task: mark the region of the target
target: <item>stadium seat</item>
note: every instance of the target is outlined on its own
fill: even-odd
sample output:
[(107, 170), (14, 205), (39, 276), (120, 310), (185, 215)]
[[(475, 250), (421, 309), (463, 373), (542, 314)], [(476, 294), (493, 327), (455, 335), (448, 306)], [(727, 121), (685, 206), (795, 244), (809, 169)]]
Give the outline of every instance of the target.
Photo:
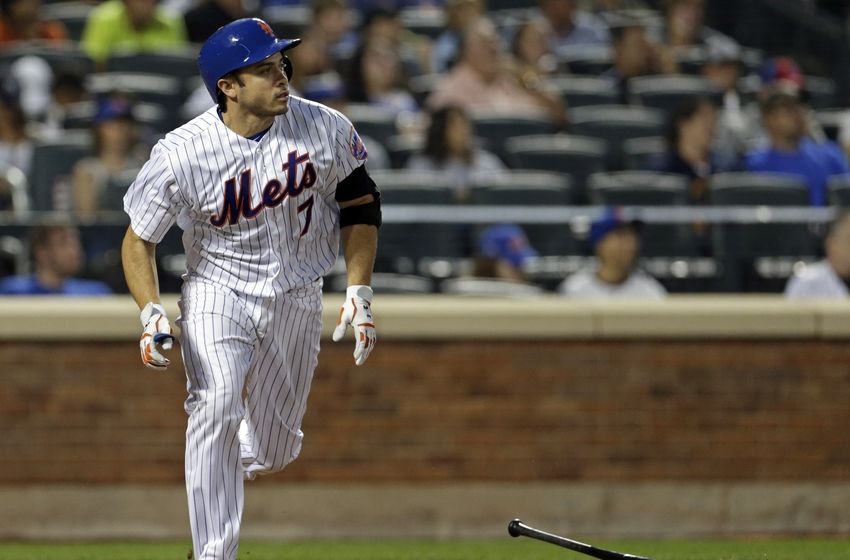
[(612, 85), (612, 81), (607, 79), (593, 76), (564, 75), (555, 77), (549, 80), (549, 85), (556, 90), (569, 108), (593, 105), (607, 105), (616, 104), (619, 97), (618, 91)]
[(578, 135), (587, 136), (601, 139), (607, 142), (607, 155), (605, 159), (606, 168), (612, 171), (621, 169), (625, 166), (622, 144), (626, 139), (660, 135), (666, 122), (662, 112), (651, 108), (616, 105), (597, 106), (579, 107), (569, 111), (572, 132)]
[(707, 79), (701, 77), (684, 75), (653, 75), (633, 78), (629, 80), (629, 90), (643, 106), (668, 111), (675, 109), (687, 97), (697, 95), (706, 96), (719, 101), (720, 94)]
[(491, 12), (503, 10), (512, 10), (533, 8), (537, 6), (536, 0), (486, 0), (486, 4), (487, 10)]
[(82, 76), (92, 72), (94, 65), (92, 61), (78, 46), (71, 44), (60, 48), (42, 45), (21, 44), (13, 46), (4, 46), (0, 51), (0, 67), (4, 67), (10, 64), (22, 56), (36, 56), (43, 59), (48, 63), (55, 74), (66, 72)]
[(41, 17), (46, 20), (58, 20), (64, 25), (68, 33), (68, 39), (77, 42), (81, 39), (89, 14), (93, 10), (94, 5), (90, 3), (78, 2), (59, 2), (50, 4), (43, 4), (41, 8)]
[[(677, 175), (647, 171), (627, 171), (623, 172), (593, 174), (590, 178), (589, 183), (591, 202), (598, 205), (613, 206), (678, 206), (687, 204), (688, 184), (686, 177)], [(647, 256), (690, 256), (697, 254), (698, 248), (691, 227), (687, 224), (665, 224), (645, 224), (641, 231), (642, 253)]]
[(421, 107), (425, 107), (427, 99), (436, 88), (440, 81), (444, 78), (443, 74), (426, 74), (412, 77), (408, 82), (408, 88), (417, 103)]
[(554, 132), (553, 122), (546, 115), (521, 115), (507, 114), (503, 112), (476, 111), (472, 115), (473, 124), (476, 135), (485, 139), (493, 152), (507, 162), (508, 156), (506, 146), (506, 142), (510, 137), (549, 134)]
[(424, 139), (422, 136), (400, 135), (390, 137), (386, 140), (385, 145), (392, 169), (404, 169), (411, 156), (422, 151), (424, 147)]
[(106, 211), (114, 211), (119, 212), (123, 211), (123, 198), (128, 188), (134, 181), (139, 171), (137, 168), (131, 170), (127, 170), (117, 175), (111, 176), (104, 190), (100, 193), (99, 202), (99, 209)]
[[(788, 223), (772, 222), (766, 207), (764, 218), (754, 223), (721, 222), (713, 226), (715, 254), (727, 266), (726, 289), (737, 291), (779, 291), (784, 284), (784, 278), (766, 278), (757, 262), (769, 257), (783, 257), (795, 262), (803, 258), (815, 258), (818, 252), (818, 245), (815, 233), (806, 223)], [(804, 180), (786, 174), (764, 173), (724, 173), (713, 176), (710, 186), (712, 204), (719, 206), (809, 206), (809, 192)]]
[(787, 206), (806, 206), (810, 205), (809, 190), (804, 179), (791, 175), (779, 173), (760, 173), (734, 172), (714, 175), (710, 182), (711, 204), (726, 206), (744, 205)]
[[(476, 182), (472, 189), (471, 203), (481, 205), (504, 206), (514, 207), (521, 206), (542, 206), (555, 207), (568, 205), (572, 199), (571, 190), (571, 181), (568, 175), (534, 171), (514, 171), (499, 176), (487, 181)], [(563, 224), (518, 223), (525, 231), (532, 246), (540, 253), (546, 255), (556, 255), (571, 254), (577, 251), (576, 243), (569, 228)], [(494, 215), (494, 221), (500, 221), (499, 215)]]
[(183, 95), (190, 93), (190, 85), (198, 74), (197, 53), (192, 47), (184, 50), (153, 53), (117, 54), (110, 57), (107, 61), (106, 72), (137, 73), (154, 73), (175, 78), (181, 81)]
[[(179, 111), (183, 101), (183, 85), (180, 79), (165, 75), (123, 72), (94, 73), (87, 77), (87, 90), (96, 95), (103, 95), (112, 92), (121, 92), (129, 95), (137, 102), (150, 104), (160, 107), (164, 115), (157, 115), (149, 120), (151, 124), (160, 126), (159, 131), (166, 132), (180, 125)], [(145, 120), (141, 114), (140, 120)], [(161, 117), (162, 123), (158, 123)]]
[[(141, 126), (161, 134), (171, 130), (174, 121), (163, 106), (150, 103), (133, 103), (133, 116)], [(95, 102), (87, 101), (74, 104), (67, 112), (63, 121), (63, 128), (73, 130), (83, 130), (90, 129), (93, 125), (96, 112)]]
[(593, 173), (603, 171), (606, 148), (605, 142), (595, 138), (565, 135), (539, 135), (537, 136), (520, 136), (506, 140), (506, 149), (509, 162), (517, 169), (530, 169), (567, 174), (572, 177), (572, 202), (578, 204), (587, 203), (587, 178)]
[(589, 180), (589, 185), (591, 202), (598, 205), (615, 206), (671, 206), (687, 204), (688, 186), (687, 180), (684, 176), (648, 171), (625, 171), (609, 173), (598, 173), (591, 176)]
[(819, 109), (813, 114), (818, 123), (822, 127), (827, 138), (838, 143), (841, 128), (850, 123), (850, 110), (843, 108)]
[(829, 198), (831, 205), (842, 208), (850, 208), (850, 175), (837, 175), (830, 178), (828, 182)]
[(353, 103), (346, 107), (345, 113), (352, 122), (360, 135), (366, 136), (381, 141), (397, 135), (398, 131), (396, 125), (395, 117), (384, 109), (375, 105)]
[[(419, 259), (427, 257), (461, 258), (469, 249), (469, 228), (463, 225), (427, 222), (416, 222), (416, 214), (400, 222), (385, 221), (382, 227), (376, 266), (376, 270), (390, 272), (413, 272)], [(424, 173), (415, 173), (400, 171), (378, 171), (371, 174), (382, 192), (382, 201), (385, 205), (385, 215), (389, 215), (391, 205), (454, 205), (454, 187), (440, 176)]]
[(623, 144), (623, 149), (625, 166), (627, 170), (650, 170), (655, 162), (667, 151), (667, 145), (666, 140), (662, 137), (653, 136), (655, 137), (633, 138), (626, 140)]
[(432, 40), (439, 36), (445, 29), (446, 24), (444, 11), (427, 8), (421, 8), (409, 7), (401, 10), (400, 17), (404, 27), (409, 31), (417, 34), (427, 36)]
[(556, 54), (560, 62), (566, 65), (571, 73), (598, 76), (613, 66), (613, 53), (610, 47), (603, 45), (576, 45), (561, 50)]
[(444, 280), (440, 285), (440, 292), (456, 295), (491, 297), (532, 297), (541, 295), (545, 292), (541, 287), (531, 284), (491, 278), (481, 278), (465, 277)]
[(32, 170), (30, 180), (32, 191), (31, 195), (32, 209), (36, 211), (47, 211), (60, 209), (70, 203), (71, 175), (73, 168), (78, 161), (91, 153), (92, 146), (91, 135), (86, 131), (66, 131), (61, 141), (53, 142), (39, 142), (35, 144), (32, 159)]

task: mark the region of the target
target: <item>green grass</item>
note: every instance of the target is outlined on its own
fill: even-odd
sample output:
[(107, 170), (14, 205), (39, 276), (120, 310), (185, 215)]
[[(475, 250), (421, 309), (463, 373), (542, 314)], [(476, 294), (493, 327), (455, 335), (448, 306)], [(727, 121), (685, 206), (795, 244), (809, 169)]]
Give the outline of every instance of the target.
[[(527, 560), (581, 560), (590, 558), (555, 546), (526, 539), (506, 539), (479, 541), (360, 541), (322, 542), (246, 542), (240, 547), (239, 560)], [(593, 544), (663, 560), (844, 560), (850, 558), (850, 540), (803, 539), (799, 540), (760, 540), (673, 541), (600, 541)], [(188, 543), (108, 543), (0, 543), (0, 560), (185, 560), (190, 547)]]

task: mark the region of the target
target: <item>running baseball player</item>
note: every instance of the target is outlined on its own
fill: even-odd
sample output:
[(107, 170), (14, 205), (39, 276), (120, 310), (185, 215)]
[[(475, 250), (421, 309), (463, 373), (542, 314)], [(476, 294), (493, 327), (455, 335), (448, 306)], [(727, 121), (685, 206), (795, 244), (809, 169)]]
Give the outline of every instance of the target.
[(303, 434), (300, 428), (319, 350), (321, 329), (322, 279), (336, 259), (341, 234), (349, 287), (332, 340), (341, 341), (349, 324), (355, 332), (354, 362), (361, 366), (374, 348), (377, 337), (371, 311), (371, 278), (381, 217), (379, 192), (364, 167), (367, 151), (348, 119), (330, 108), (288, 94), (292, 67), (285, 53), (301, 41), (277, 39), (267, 23), (258, 19), (239, 19), (219, 29), (203, 45), (198, 60), (201, 75), (216, 106), (164, 136), (124, 197), (124, 207), (131, 221), (123, 242), (122, 257), (127, 284), (142, 313), (141, 359), (148, 368), (165, 369), (170, 362), (161, 351), (170, 349), (175, 338), (158, 293), (155, 247), (175, 222), (182, 230), (187, 262), (180, 303), (181, 348), (187, 376), (188, 397), (185, 403), (188, 419), (185, 472), (195, 559), (236, 559), (243, 503), (243, 480), (279, 471), (299, 455)]

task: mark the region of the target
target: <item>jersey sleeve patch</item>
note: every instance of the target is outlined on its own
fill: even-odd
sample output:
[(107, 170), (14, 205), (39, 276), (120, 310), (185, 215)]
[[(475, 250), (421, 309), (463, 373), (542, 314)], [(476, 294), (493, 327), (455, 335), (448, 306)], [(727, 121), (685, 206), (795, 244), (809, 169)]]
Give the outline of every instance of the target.
[(365, 145), (353, 126), (350, 128), (349, 143), (349, 148), (351, 153), (356, 160), (363, 161), (367, 160), (368, 154)]

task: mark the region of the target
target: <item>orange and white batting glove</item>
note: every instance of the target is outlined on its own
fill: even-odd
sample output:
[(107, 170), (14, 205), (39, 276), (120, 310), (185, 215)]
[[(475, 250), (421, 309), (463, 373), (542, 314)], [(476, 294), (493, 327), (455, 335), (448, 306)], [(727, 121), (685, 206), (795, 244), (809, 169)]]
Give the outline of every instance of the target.
[(162, 305), (149, 302), (140, 313), (140, 319), (144, 329), (140, 342), (140, 352), (143, 363), (149, 368), (163, 370), (171, 363), (159, 350), (159, 345), (164, 350), (169, 350), (173, 347), (174, 338), (170, 324), (167, 318), (165, 310)]
[(371, 287), (363, 285), (352, 285), (347, 288), (345, 301), (340, 310), (339, 320), (332, 336), (334, 343), (342, 340), (349, 325), (353, 327), (355, 334), (355, 349), (353, 355), (356, 365), (361, 365), (365, 362), (375, 345), (377, 336), (371, 310), (371, 304), (373, 293)]

